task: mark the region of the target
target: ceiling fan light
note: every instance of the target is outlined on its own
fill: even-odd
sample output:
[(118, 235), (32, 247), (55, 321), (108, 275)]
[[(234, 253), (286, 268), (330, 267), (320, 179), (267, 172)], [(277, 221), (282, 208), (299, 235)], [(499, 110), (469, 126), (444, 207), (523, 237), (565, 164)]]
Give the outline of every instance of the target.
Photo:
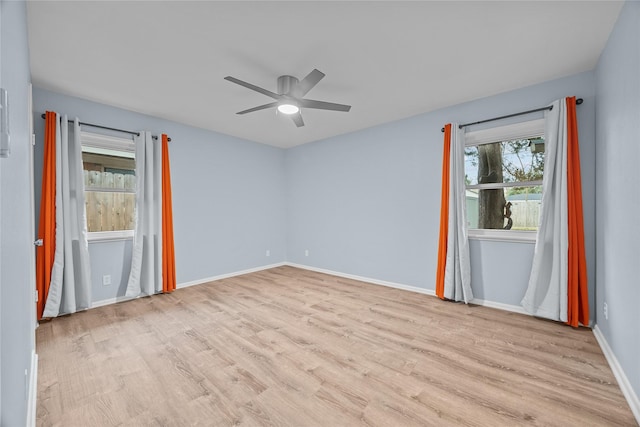
[(288, 114), (289, 115), (297, 113), (299, 111), (299, 107), (293, 104), (289, 104), (285, 103), (286, 104), (282, 104), (277, 107), (278, 111), (284, 114)]

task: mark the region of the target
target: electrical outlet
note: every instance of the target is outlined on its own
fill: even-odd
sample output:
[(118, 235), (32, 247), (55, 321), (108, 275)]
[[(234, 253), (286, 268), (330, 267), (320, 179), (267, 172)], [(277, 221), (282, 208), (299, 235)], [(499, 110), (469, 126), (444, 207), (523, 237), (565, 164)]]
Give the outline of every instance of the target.
[(102, 282), (103, 286), (107, 286), (111, 285), (111, 276), (109, 275), (104, 275), (102, 279)]
[(307, 248), (305, 251), (305, 256), (308, 257), (309, 255), (309, 251)]
[(266, 250), (266, 257), (270, 257), (270, 250)]
[(608, 321), (608, 306), (606, 302), (604, 302), (603, 307), (603, 313), (606, 321), (607, 319)]

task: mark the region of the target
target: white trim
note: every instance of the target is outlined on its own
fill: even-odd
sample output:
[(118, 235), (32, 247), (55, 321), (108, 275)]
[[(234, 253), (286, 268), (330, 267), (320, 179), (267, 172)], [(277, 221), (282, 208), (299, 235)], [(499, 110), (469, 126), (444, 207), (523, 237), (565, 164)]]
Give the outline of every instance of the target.
[[(545, 134), (545, 119), (543, 118), (502, 126), (475, 131), (465, 133), (465, 146), (475, 146), (488, 143), (521, 139), (540, 136)], [(468, 234), (469, 239), (480, 240), (513, 242), (520, 243), (535, 243), (537, 231), (503, 230), (469, 229)], [(466, 185), (467, 190), (476, 189), (488, 189), (501, 188), (542, 186), (542, 180), (531, 181), (502, 183), (480, 184)]]
[[(177, 284), (177, 289), (203, 284), (215, 281), (283, 266), (288, 266), (335, 276), (393, 288), (427, 295), (435, 297), (435, 290), (381, 280), (314, 267), (306, 265), (288, 262), (282, 262), (215, 276)], [(529, 315), (522, 307), (518, 306), (478, 299), (474, 299), (470, 303), (476, 305), (489, 307), (511, 312)], [(92, 303), (92, 308), (103, 306), (137, 298), (138, 297), (119, 297), (99, 301)]]
[(609, 364), (621, 390), (626, 399), (637, 422), (640, 424), (640, 399), (633, 389), (624, 371), (618, 361), (614, 353), (597, 324), (596, 324), (593, 330), (594, 335), (604, 354), (606, 359)]
[[(277, 263), (253, 268), (245, 270), (234, 272), (197, 280), (177, 284), (175, 289), (179, 289), (223, 279), (260, 271), (282, 266), (287, 264), (281, 261), (281, 263)], [(118, 303), (135, 299), (147, 296), (145, 295), (130, 297), (120, 296), (92, 302), (91, 309), (104, 306)]]
[(120, 188), (109, 187), (91, 186), (86, 186), (85, 188), (85, 192), (98, 192), (117, 193), (136, 194), (136, 190), (134, 189)]
[(342, 273), (330, 270), (308, 266), (306, 265), (287, 262), (284, 264), (293, 267), (307, 270), (331, 275), (369, 283), (404, 290), (423, 294), (431, 296), (435, 296), (435, 290), (427, 289), (413, 286), (364, 277), (350, 274)]
[(113, 298), (106, 299), (93, 302), (92, 302), (91, 306), (90, 310), (91, 309), (99, 307), (118, 303), (135, 299), (142, 297), (144, 295), (141, 295), (137, 296), (130, 297), (124, 296), (120, 296)]
[(228, 278), (242, 275), (260, 271), (287, 265), (284, 261), (280, 263), (276, 263), (244, 270), (230, 273), (223, 274), (207, 278), (177, 284), (176, 288), (179, 289), (202, 284), (210, 282)]
[(31, 366), (28, 390), (27, 410), (27, 414), (26, 427), (34, 427), (36, 424), (37, 382), (38, 372), (38, 356), (34, 349), (32, 350), (31, 361)]
[(476, 184), (470, 184), (466, 185), (466, 190), (475, 190), (504, 188), (523, 187), (536, 187), (544, 185), (542, 180), (534, 180), (532, 181), (525, 181), (503, 182), (494, 183)]
[[(422, 288), (414, 286), (365, 277), (306, 265), (289, 262), (281, 262), (273, 264), (257, 267), (240, 271), (229, 273), (177, 284), (176, 288), (180, 289), (247, 274), (270, 269), (282, 266), (288, 266), (335, 276), (393, 288), (427, 295), (435, 297), (435, 290)], [(470, 303), (476, 305), (499, 309), (505, 311), (513, 312), (531, 316), (520, 306), (507, 304), (479, 299), (473, 299)], [(94, 302), (92, 304), (92, 308), (113, 304), (137, 298), (139, 297), (117, 297)]]
[(509, 125), (494, 127), (486, 129), (468, 132), (465, 135), (465, 146), (474, 146), (487, 143), (493, 143), (503, 141), (522, 139), (544, 135), (545, 131), (545, 119), (536, 119)]
[(498, 241), (502, 242), (535, 244), (536, 242), (537, 231), (509, 230), (487, 229), (468, 229), (468, 238), (474, 240)]
[(480, 299), (475, 298), (469, 302), (472, 304), (497, 309), (505, 311), (517, 313), (526, 315), (531, 317), (531, 314), (525, 311), (523, 307), (514, 305)]
[(87, 232), (87, 239), (89, 243), (94, 242), (108, 241), (127, 240), (132, 240), (134, 236), (134, 230), (118, 230), (114, 231)]
[[(375, 279), (349, 274), (342, 273), (330, 270), (299, 264), (288, 262), (284, 264), (293, 267), (340, 277), (356, 280), (364, 282), (418, 293), (436, 297), (435, 290), (422, 288), (409, 285), (402, 284)], [(471, 304), (488, 307), (531, 316), (522, 307), (518, 306), (478, 299), (474, 299), (469, 303)]]

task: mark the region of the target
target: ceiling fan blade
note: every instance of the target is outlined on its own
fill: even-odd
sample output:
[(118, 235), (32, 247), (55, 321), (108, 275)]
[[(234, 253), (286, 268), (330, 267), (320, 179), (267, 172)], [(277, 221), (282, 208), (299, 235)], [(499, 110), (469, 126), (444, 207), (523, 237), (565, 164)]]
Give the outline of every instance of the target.
[(347, 112), (351, 110), (351, 106), (347, 105), (327, 102), (314, 100), (302, 99), (299, 102), (301, 107), (307, 108), (329, 110)]
[(262, 88), (235, 78), (231, 76), (226, 76), (224, 79), (245, 87), (268, 96), (272, 98), (277, 100), (281, 99), (281, 95), (272, 92)]
[(296, 113), (291, 115), (292, 120), (293, 120), (297, 127), (302, 127), (304, 126), (304, 122), (301, 115), (300, 111), (299, 111)]
[(296, 87), (293, 92), (294, 96), (298, 97), (302, 97), (308, 93), (321, 79), (325, 77), (325, 74), (314, 68), (304, 79), (300, 81)]
[(273, 102), (271, 103), (270, 103), (255, 107), (245, 110), (235, 113), (239, 115), (240, 115), (248, 113), (265, 109), (277, 106), (279, 102)]

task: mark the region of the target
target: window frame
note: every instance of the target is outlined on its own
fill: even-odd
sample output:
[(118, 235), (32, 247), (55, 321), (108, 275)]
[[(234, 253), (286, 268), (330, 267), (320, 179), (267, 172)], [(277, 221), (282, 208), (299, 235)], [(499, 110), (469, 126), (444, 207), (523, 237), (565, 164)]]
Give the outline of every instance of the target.
[[(117, 151), (134, 153), (135, 160), (135, 143), (132, 138), (126, 138), (104, 135), (90, 132), (80, 131), (81, 147), (89, 147), (95, 149), (115, 150)], [(120, 230), (91, 232), (87, 231), (87, 239), (89, 243), (94, 242), (100, 242), (126, 240), (132, 240), (134, 236), (134, 229), (130, 230)], [(138, 190), (134, 191), (123, 189), (119, 189), (100, 187), (93, 187), (89, 188), (85, 187), (83, 191), (102, 192), (112, 192), (136, 194)], [(85, 216), (86, 214), (86, 205), (85, 207)]]
[[(545, 118), (540, 119), (535, 119), (517, 123), (468, 132), (465, 135), (465, 147), (473, 147), (485, 144), (536, 137), (541, 135), (545, 135)], [(525, 243), (535, 243), (537, 238), (537, 231), (467, 228), (468, 239), (481, 240)], [(479, 189), (477, 190), (515, 187), (527, 187), (542, 186), (542, 180), (535, 181), (465, 185), (466, 190)]]

